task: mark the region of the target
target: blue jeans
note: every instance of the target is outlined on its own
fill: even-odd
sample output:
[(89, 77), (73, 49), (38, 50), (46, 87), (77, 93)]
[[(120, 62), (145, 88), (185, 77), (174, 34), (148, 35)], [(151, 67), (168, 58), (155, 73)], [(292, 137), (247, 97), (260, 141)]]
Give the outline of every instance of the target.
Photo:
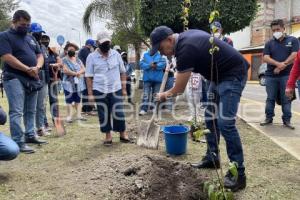
[(36, 113), (36, 128), (39, 129), (43, 128), (45, 124), (46, 112), (46, 98), (48, 90), (48, 86), (46, 83), (38, 92), (37, 98)]
[[(285, 92), (286, 84), (289, 77), (288, 76), (284, 76), (282, 77), (266, 77), (266, 88), (267, 96), (265, 112), (267, 120), (268, 119), (272, 119), (275, 115), (274, 111), (275, 107), (275, 104), (277, 95), (280, 95), (281, 105), (283, 114), (282, 117), (283, 122), (290, 122), (292, 116), (291, 109), (291, 101), (286, 97)], [(277, 93), (280, 92), (280, 94)]]
[(160, 88), (161, 83), (155, 82), (150, 82), (146, 81), (148, 82), (144, 82), (143, 89), (143, 96), (141, 110), (144, 110), (146, 113), (148, 110), (149, 106), (151, 107), (155, 106), (153, 104), (153, 99), (156, 93), (158, 93)]
[(100, 129), (102, 133), (108, 133), (113, 130), (113, 131), (118, 132), (124, 132), (126, 129), (125, 121), (124, 106), (122, 93), (122, 89), (114, 93), (110, 93), (106, 94), (100, 92), (96, 90), (93, 91), (93, 92), (97, 107), (98, 114), (100, 126)]
[(202, 95), (201, 102), (202, 104), (206, 104), (208, 100), (208, 96), (207, 94), (209, 87), (210, 82), (209, 81), (204, 79), (203, 77), (202, 80)]
[[(244, 163), (243, 149), (240, 138), (239, 133), (236, 127), (236, 116), (241, 95), (246, 83), (246, 77), (241, 81), (237, 79), (227, 81), (223, 81), (216, 86), (212, 81), (209, 88), (209, 93), (212, 93), (213, 95), (209, 98), (209, 102), (206, 108), (205, 113), (206, 126), (210, 131), (211, 133), (206, 135), (207, 144), (207, 148), (206, 157), (208, 160), (217, 159), (219, 158), (218, 151), (218, 146), (220, 139), (220, 135), (221, 133), (226, 142), (227, 155), (228, 155), (230, 162), (234, 162), (238, 163), (238, 170), (240, 175), (243, 175), (245, 170)], [(215, 96), (212, 100), (212, 96)]]
[(18, 146), (13, 140), (2, 133), (0, 131), (0, 160), (5, 161), (13, 160), (14, 159), (18, 156), (19, 152), (19, 148)]
[[(175, 78), (173, 77), (168, 77), (166, 84), (165, 91), (167, 91), (171, 89), (172, 87), (173, 89), (174, 83)], [(173, 109), (174, 99), (175, 98), (171, 98), (169, 99), (165, 102), (162, 104), (164, 104), (166, 109), (171, 110)]]
[(37, 92), (26, 93), (22, 84), (18, 79), (11, 79), (13, 80), (4, 81), (4, 87), (7, 97), (9, 105), (10, 130), (12, 138), (18, 145), (24, 144), (24, 132), (21, 125), (21, 120), (23, 116), (23, 120), (25, 128), (25, 137), (31, 138), (35, 136), (35, 118), (36, 112), (37, 96)]

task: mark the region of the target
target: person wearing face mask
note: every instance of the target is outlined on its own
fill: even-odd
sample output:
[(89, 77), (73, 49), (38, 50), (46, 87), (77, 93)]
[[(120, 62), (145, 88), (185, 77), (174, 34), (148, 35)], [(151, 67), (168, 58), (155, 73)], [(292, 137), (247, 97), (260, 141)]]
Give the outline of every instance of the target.
[(49, 68), (47, 47), (45, 46), (41, 43), (42, 35), (45, 32), (42, 27), (39, 23), (32, 23), (31, 26), (30, 32), (32, 35), (36, 40), (40, 46), (42, 53), (44, 57), (44, 62), (45, 60), (43, 67), (40, 69), (39, 74), (40, 79), (43, 83), (43, 87), (38, 91), (37, 103), (36, 108), (36, 127), (38, 136), (45, 136), (49, 135), (49, 133), (45, 131), (46, 108), (46, 97), (48, 93), (48, 84), (50, 79), (49, 76)]
[(123, 109), (123, 96), (127, 96), (126, 89), (126, 78), (127, 80), (126, 70), (121, 55), (115, 50), (111, 49), (111, 36), (106, 32), (100, 32), (97, 36), (98, 49), (87, 57), (86, 71), (85, 76), (87, 79), (87, 84), (90, 103), (96, 101), (97, 108), (100, 125), (100, 131), (106, 135), (104, 142), (104, 145), (108, 146), (112, 146), (112, 135), (111, 131), (120, 132), (120, 142), (125, 143), (129, 143), (131, 142), (126, 131), (125, 116)]
[[(79, 51), (78, 56), (79, 58), (83, 63), (86, 67), (86, 60), (89, 54), (93, 52), (96, 45), (95, 41), (91, 39), (88, 39), (86, 42), (84, 47)], [(88, 115), (94, 115), (94, 113), (92, 112), (94, 108), (94, 106), (89, 104), (88, 97), (88, 93), (86, 88), (82, 93), (82, 112)], [(85, 83), (86, 85), (86, 81), (85, 79)]]
[(73, 103), (74, 103), (76, 111), (77, 120), (83, 121), (87, 121), (87, 119), (82, 116), (81, 113), (81, 94), (85, 89), (84, 78), (85, 68), (83, 64), (80, 59), (76, 56), (76, 51), (78, 50), (78, 46), (72, 43), (70, 43), (65, 46), (64, 50), (67, 52), (67, 56), (62, 60), (63, 66), (63, 86), (67, 107), (67, 111), (68, 115), (65, 122), (72, 123), (73, 121), (72, 107)]
[(218, 31), (213, 35), (217, 38), (223, 41), (233, 47), (233, 42), (231, 38), (230, 40), (230, 38), (223, 35), (223, 29), (221, 23), (217, 21), (216, 21), (212, 23), (211, 26), (211, 30), (215, 29)]
[(283, 20), (278, 19), (271, 22), (271, 29), (273, 33), (273, 38), (265, 44), (263, 61), (268, 64), (267, 69), (265, 73), (266, 79), (266, 87), (267, 97), (265, 111), (266, 119), (259, 125), (264, 126), (272, 124), (275, 113), (274, 113), (276, 98), (280, 96), (282, 111), (283, 112), (282, 119), (284, 126), (290, 129), (294, 129), (294, 126), (291, 125), (291, 120), (292, 116), (291, 109), (291, 101), (285, 94), (286, 86), (293, 63), (299, 49), (299, 43), (296, 37), (289, 36), (285, 34), (285, 28)]
[[(40, 87), (39, 74), (40, 69), (43, 67), (44, 59), (39, 45), (34, 38), (30, 35), (28, 33), (30, 29), (31, 17), (27, 11), (19, 10), (14, 13), (11, 28), (4, 32), (0, 33), (0, 54), (1, 58), (4, 63), (3, 76), (3, 83), (9, 104), (10, 130), (13, 140), (17, 143), (20, 148), (20, 151), (24, 153), (35, 153), (34, 149), (26, 145), (26, 143), (30, 143), (41, 144), (35, 133), (35, 119), (37, 99), (37, 91)], [(24, 116), (23, 123), (24, 121), (25, 132), (22, 127), (22, 117)], [(28, 88), (28, 84), (30, 84), (31, 88)]]
[[(47, 35), (43, 35), (41, 41), (41, 42), (46, 48), (48, 57), (49, 69), (49, 76), (48, 91), (50, 107), (51, 117), (52, 115), (52, 120), (54, 123), (54, 119), (58, 117), (58, 106), (56, 105), (58, 101), (57, 97), (58, 93), (58, 81), (59, 80), (61, 80), (62, 76), (61, 71), (62, 67), (62, 63), (58, 53), (56, 53), (55, 49), (49, 47), (50, 41), (50, 37)], [(49, 125), (45, 122), (45, 129), (46, 131), (50, 131)], [(57, 73), (57, 79), (56, 81), (55, 73)]]

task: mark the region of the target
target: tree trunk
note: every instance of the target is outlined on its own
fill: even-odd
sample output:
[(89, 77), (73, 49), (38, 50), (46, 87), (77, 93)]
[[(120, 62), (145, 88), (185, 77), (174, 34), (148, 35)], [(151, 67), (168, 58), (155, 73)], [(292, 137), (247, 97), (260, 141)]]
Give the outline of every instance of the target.
[(134, 46), (136, 57), (135, 55), (136, 61), (135, 59), (136, 65), (136, 69), (139, 70), (140, 68), (139, 64), (141, 56), (140, 49), (141, 51), (141, 44), (134, 44)]

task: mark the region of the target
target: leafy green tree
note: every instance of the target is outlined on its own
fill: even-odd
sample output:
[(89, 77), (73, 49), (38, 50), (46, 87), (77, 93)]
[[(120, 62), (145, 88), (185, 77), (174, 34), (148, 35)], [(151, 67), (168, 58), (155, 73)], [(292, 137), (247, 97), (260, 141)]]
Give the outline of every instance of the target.
[(5, 30), (9, 27), (11, 22), (11, 17), (10, 19), (9, 13), (15, 9), (18, 5), (18, 1), (12, 0), (0, 0), (0, 31), (4, 31)]
[(87, 8), (84, 15), (83, 20), (83, 24), (87, 32), (91, 32), (91, 25), (94, 20), (101, 18), (108, 19), (107, 27), (114, 31), (113, 38), (113, 43), (121, 45), (123, 48), (128, 46), (128, 44), (132, 44), (134, 46), (137, 53), (136, 60), (138, 61), (140, 57), (139, 52), (140, 52), (141, 42), (149, 46), (144, 35), (140, 26), (140, 0), (94, 0)]
[[(224, 33), (229, 33), (237, 31), (242, 29), (250, 24), (250, 23), (255, 17), (258, 7), (257, 0), (219, 0), (217, 7), (214, 7), (214, 1), (210, 0), (191, 0), (191, 5), (189, 15), (189, 28), (194, 28), (209, 31), (209, 19), (211, 11), (215, 9), (220, 12), (220, 16), (218, 20), (220, 20), (224, 28)], [(166, 25), (173, 29), (176, 32), (182, 32), (184, 29), (183, 25), (182, 12), (182, 6), (183, 0), (141, 0), (141, 25), (146, 35), (149, 35), (153, 29), (157, 26), (162, 25)]]

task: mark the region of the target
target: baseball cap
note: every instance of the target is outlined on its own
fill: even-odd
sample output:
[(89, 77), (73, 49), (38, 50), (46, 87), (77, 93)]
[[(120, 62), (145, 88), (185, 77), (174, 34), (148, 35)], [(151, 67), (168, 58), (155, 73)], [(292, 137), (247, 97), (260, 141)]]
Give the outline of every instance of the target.
[(156, 28), (152, 31), (152, 32), (150, 36), (151, 44), (152, 47), (150, 51), (150, 55), (154, 55), (158, 50), (160, 46), (160, 43), (169, 36), (173, 34), (174, 32), (169, 27), (165, 26), (160, 26)]
[(122, 56), (126, 55), (127, 57), (127, 53), (126, 52), (122, 52), (121, 55)]
[(45, 32), (42, 28), (42, 26), (38, 23), (31, 23), (30, 30), (30, 32), (35, 33), (45, 33)]
[(214, 21), (211, 25), (211, 30), (212, 28), (212, 27), (216, 27), (218, 30), (223, 28), (222, 27), (222, 26), (220, 22), (218, 21)]
[(107, 33), (109, 32), (104, 31), (103, 32), (99, 32), (97, 35), (97, 39), (100, 44), (104, 43), (105, 42), (109, 42), (107, 41), (111, 42), (111, 38), (109, 34)]
[(118, 45), (116, 45), (112, 48), (115, 50), (121, 50), (121, 47)]
[(89, 40), (86, 40), (85, 45), (89, 45), (94, 47), (95, 45), (95, 41), (91, 39), (87, 39)]

